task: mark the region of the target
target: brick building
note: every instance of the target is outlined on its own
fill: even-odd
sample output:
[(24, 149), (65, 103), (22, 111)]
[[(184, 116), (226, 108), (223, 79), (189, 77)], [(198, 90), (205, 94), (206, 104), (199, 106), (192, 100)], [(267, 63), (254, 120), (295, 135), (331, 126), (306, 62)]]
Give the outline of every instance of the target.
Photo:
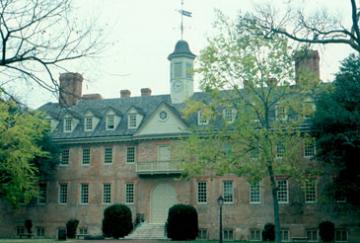
[[(251, 185), (243, 178), (232, 175), (217, 177), (201, 176), (189, 179), (179, 179), (181, 171), (173, 157), (173, 151), (179, 138), (186, 136), (190, 125), (205, 126), (207, 122), (199, 115), (185, 121), (181, 114), (184, 101), (189, 98), (202, 100), (206, 98), (204, 93), (194, 93), (192, 70), (195, 56), (190, 50), (187, 42), (181, 40), (177, 42), (174, 52), (169, 55), (171, 91), (169, 95), (151, 95), (151, 90), (147, 88), (141, 89), (141, 96), (132, 98), (129, 90), (121, 90), (120, 98), (104, 99), (98, 94), (82, 95), (82, 76), (77, 73), (60, 74), (60, 86), (59, 103), (46, 103), (39, 109), (47, 113), (50, 122), (54, 141), (62, 148), (61, 159), (56, 175), (53, 180), (43, 182), (39, 187), (41, 197), (37, 201), (14, 210), (4, 203), (0, 204), (0, 237), (14, 236), (24, 231), (23, 225), (24, 219), (32, 219), (36, 235), (41, 236), (55, 237), (59, 229), (63, 228), (67, 220), (74, 218), (79, 219), (79, 234), (101, 234), (101, 224), (104, 208), (115, 203), (124, 203), (130, 207), (133, 217), (143, 219), (146, 225), (150, 224), (165, 225), (168, 208), (177, 203), (191, 204), (197, 209), (199, 216), (200, 238), (216, 239), (218, 235), (218, 211), (217, 198), (223, 194), (225, 201), (223, 212), (225, 240), (261, 240), (261, 232), (265, 224), (273, 221), (273, 213), (270, 186), (266, 177), (259, 184)], [(303, 190), (287, 179), (279, 179), (279, 194), (283, 241), (289, 240), (294, 236), (307, 236), (310, 240), (318, 241), (318, 226), (321, 221), (330, 220), (336, 224), (336, 241), (354, 241), (359, 238), (359, 220), (344, 202), (328, 203), (320, 203), (321, 179), (308, 183)], [(311, 67), (319, 76), (319, 56), (315, 51), (309, 60), (296, 64)], [(316, 151), (312, 143), (304, 146), (304, 157), (312, 157)], [(235, 119), (235, 113), (230, 113), (226, 119)]]

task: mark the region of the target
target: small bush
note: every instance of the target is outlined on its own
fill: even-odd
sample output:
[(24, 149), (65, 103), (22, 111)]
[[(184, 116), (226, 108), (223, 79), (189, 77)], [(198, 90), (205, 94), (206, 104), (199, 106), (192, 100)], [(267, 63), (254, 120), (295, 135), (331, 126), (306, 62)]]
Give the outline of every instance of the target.
[(262, 235), (263, 241), (274, 241), (275, 239), (275, 225), (271, 223), (266, 223), (268, 224), (265, 224), (263, 232), (262, 230)]
[(26, 228), (28, 234), (31, 234), (32, 232), (32, 225), (33, 227), (32, 220), (30, 219), (26, 219), (24, 223), (24, 227)]
[(198, 217), (196, 209), (190, 205), (178, 204), (173, 206), (169, 209), (167, 222), (166, 225), (166, 230), (168, 238), (175, 240), (192, 240), (196, 239), (199, 230), (198, 225)]
[(126, 205), (118, 204), (114, 204), (104, 210), (104, 218), (102, 222), (102, 231), (104, 236), (107, 237), (113, 237), (116, 239), (123, 237), (127, 235), (131, 232), (133, 228), (131, 211)]
[(76, 236), (77, 229), (79, 222), (79, 220), (75, 219), (71, 219), (67, 221), (66, 226), (67, 238), (72, 239), (74, 239)]
[(319, 224), (319, 233), (320, 237), (323, 242), (331, 242), (334, 240), (335, 236), (335, 226), (332, 222), (328, 221), (324, 221)]

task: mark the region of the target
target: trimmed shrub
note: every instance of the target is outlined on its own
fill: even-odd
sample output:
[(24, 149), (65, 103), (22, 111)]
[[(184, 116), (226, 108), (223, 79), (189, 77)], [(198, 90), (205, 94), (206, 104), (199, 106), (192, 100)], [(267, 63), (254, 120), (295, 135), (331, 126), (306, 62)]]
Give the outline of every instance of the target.
[(31, 234), (32, 232), (32, 228), (33, 224), (31, 219), (26, 219), (24, 223), (24, 227), (26, 228), (28, 234)]
[(178, 204), (173, 206), (169, 209), (167, 222), (166, 225), (166, 230), (168, 238), (175, 240), (192, 240), (196, 239), (199, 230), (198, 225), (198, 215), (196, 209), (190, 205)]
[(79, 220), (75, 219), (71, 219), (69, 220), (68, 220), (66, 224), (66, 228), (67, 238), (74, 239), (76, 236), (77, 229), (79, 222)]
[(320, 237), (323, 242), (331, 242), (334, 240), (335, 236), (335, 227), (334, 223), (333, 223), (329, 221), (324, 221), (319, 224), (319, 233)]
[(116, 239), (123, 237), (127, 235), (131, 232), (133, 228), (131, 210), (125, 205), (119, 204), (115, 204), (111, 206), (110, 206), (104, 210), (104, 218), (102, 222), (102, 231), (104, 236), (107, 237), (112, 237)]
[(275, 239), (275, 225), (272, 223), (268, 223), (266, 224), (265, 224), (263, 232), (262, 230), (262, 235), (263, 241), (274, 241)]

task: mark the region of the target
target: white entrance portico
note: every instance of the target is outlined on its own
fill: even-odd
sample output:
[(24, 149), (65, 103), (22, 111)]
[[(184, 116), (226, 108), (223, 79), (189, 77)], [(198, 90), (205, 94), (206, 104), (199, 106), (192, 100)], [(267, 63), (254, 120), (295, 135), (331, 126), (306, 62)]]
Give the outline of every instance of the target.
[(151, 194), (151, 205), (150, 203), (151, 211), (151, 222), (149, 223), (158, 224), (165, 224), (167, 219), (168, 211), (170, 207), (177, 203), (177, 199), (176, 192), (173, 186), (170, 185), (166, 183), (162, 183), (162, 184), (157, 185)]

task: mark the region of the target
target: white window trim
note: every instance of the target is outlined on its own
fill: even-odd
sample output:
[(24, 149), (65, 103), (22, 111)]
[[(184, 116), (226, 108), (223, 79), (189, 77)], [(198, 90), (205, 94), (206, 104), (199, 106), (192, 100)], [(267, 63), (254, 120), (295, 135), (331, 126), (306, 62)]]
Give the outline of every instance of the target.
[[(59, 167), (65, 167), (69, 166), (70, 162), (70, 148), (65, 148), (61, 150), (60, 158)], [(63, 157), (62, 159), (63, 155), (63, 150), (65, 150), (65, 149), (69, 151), (68, 154), (69, 154), (68, 157), (68, 162), (67, 164), (63, 164), (62, 161)]]
[[(102, 186), (103, 184), (102, 189), (102, 204), (107, 205), (112, 204), (112, 184), (110, 183), (103, 183)], [(110, 185), (110, 202), (104, 202), (105, 191), (104, 188), (105, 185)]]
[(201, 120), (202, 114), (202, 112), (200, 111), (197, 112), (197, 117), (198, 125), (203, 126), (208, 125), (209, 123), (209, 119), (203, 120), (202, 118)]
[(229, 108), (225, 108), (224, 110), (223, 108), (223, 117), (224, 121), (225, 121), (230, 124), (234, 122), (236, 117), (236, 114), (237, 112), (235, 108), (230, 108), (231, 109), (231, 120), (227, 120), (226, 117), (226, 113), (229, 109)]
[[(129, 113), (128, 114), (128, 129), (135, 129), (137, 128), (139, 123), (138, 118), (137, 116), (139, 115), (135, 112), (131, 112)], [(133, 114), (135, 117), (135, 126), (131, 126), (130, 118)]]
[[(125, 191), (124, 196), (125, 194), (124, 203), (127, 205), (134, 205), (136, 200), (135, 195), (135, 183), (129, 182), (130, 183), (126, 183), (125, 186)], [(131, 202), (127, 202), (127, 185), (129, 185), (132, 184), (133, 186), (133, 201)]]
[[(137, 161), (136, 154), (137, 156), (137, 146), (133, 145), (134, 146), (126, 146), (125, 157), (125, 162), (126, 164), (130, 164), (131, 165), (136, 163)], [(128, 162), (128, 147), (134, 147), (134, 162)]]
[(259, 186), (259, 201), (251, 201), (251, 185), (249, 182), (249, 203), (252, 204), (261, 204), (262, 195), (261, 194), (262, 190), (261, 189), (261, 185), (260, 181), (258, 182)]
[(304, 141), (303, 146), (303, 152), (304, 158), (310, 159), (315, 157), (314, 156), (316, 155), (316, 145), (315, 140), (313, 137), (312, 141), (314, 152), (314, 154), (309, 156), (308, 157), (305, 153), (306, 147), (306, 141)]
[[(63, 132), (66, 133), (70, 133), (72, 132), (74, 128), (73, 119), (71, 116), (65, 116), (63, 119)], [(67, 120), (70, 119), (70, 128), (72, 129), (68, 130), (66, 128), (66, 120)]]
[[(79, 188), (79, 193), (80, 191), (79, 196), (79, 204), (81, 205), (85, 205), (85, 206), (89, 204), (90, 196), (89, 198), (90, 192), (90, 188), (89, 183), (80, 183)], [(82, 200), (82, 185), (87, 185), (88, 189), (88, 201), (87, 203), (83, 203)]]
[[(93, 131), (95, 126), (94, 125), (94, 121), (95, 123), (94, 118), (94, 116), (92, 115), (86, 115), (84, 118), (84, 131), (89, 132)], [(89, 119), (91, 119), (91, 129), (88, 129), (87, 126), (87, 119), (91, 118)]]
[[(341, 228), (335, 228), (335, 237), (334, 242), (349, 242), (349, 231), (347, 229)], [(339, 241), (341, 240), (337, 241), (336, 238), (336, 231), (340, 231), (338, 230), (344, 230), (346, 232), (346, 236), (347, 240), (343, 240)]]
[[(69, 187), (69, 183), (58, 183), (58, 204), (61, 205), (67, 205), (68, 201), (68, 195)], [(67, 185), (66, 196), (66, 203), (61, 202), (60, 197), (61, 199), (61, 184), (65, 184)]]
[[(106, 165), (111, 165), (113, 164), (114, 156), (114, 147), (112, 146), (105, 146), (103, 150), (103, 164)], [(105, 162), (106, 148), (111, 148), (112, 152), (112, 158), (111, 163), (107, 162)]]
[[(276, 181), (283, 181), (283, 180), (287, 182), (286, 185), (286, 191), (287, 193), (286, 197), (287, 195), (286, 201), (279, 201), (279, 197), (278, 199), (278, 203), (281, 204), (289, 204), (289, 183), (288, 179), (280, 179)], [(277, 194), (279, 191), (278, 189)]]
[(317, 201), (317, 193), (318, 195), (317, 190), (317, 181), (318, 180), (314, 179), (315, 199), (314, 201), (308, 201), (306, 197), (307, 191), (306, 182), (305, 185), (305, 190), (304, 194), (306, 195), (304, 195), (305, 199), (305, 203), (308, 204), (315, 204)]
[[(224, 200), (224, 204), (233, 204), (236, 202), (234, 202), (235, 200), (234, 195), (235, 197), (234, 192), (234, 181), (230, 179), (226, 179), (222, 181), (222, 188)], [(225, 181), (231, 181), (232, 189), (232, 201), (225, 201)]]
[[(91, 153), (91, 147), (82, 147), (81, 162), (81, 166), (87, 167), (91, 165), (91, 156), (92, 158)], [(83, 161), (84, 163), (84, 149), (89, 149), (89, 163), (86, 164), (86, 162), (84, 165)]]
[[(278, 121), (287, 121), (288, 119), (288, 110), (286, 106), (282, 105), (276, 105), (275, 108), (275, 120)], [(283, 118), (279, 118), (279, 114), (278, 114), (279, 112), (278, 111), (279, 107), (284, 107), (284, 113), (285, 113)]]
[[(207, 181), (197, 181), (196, 186), (197, 188), (196, 192), (197, 190), (197, 204), (205, 205), (208, 204), (208, 190)], [(201, 183), (201, 182), (205, 183), (206, 189), (205, 194), (206, 192), (206, 202), (200, 202), (199, 199), (199, 183)]]
[[(110, 131), (112, 131), (116, 129), (116, 115), (112, 113), (108, 113), (106, 114), (105, 123), (105, 130)], [(108, 126), (109, 120), (109, 116), (113, 116), (113, 128), (109, 128)]]

